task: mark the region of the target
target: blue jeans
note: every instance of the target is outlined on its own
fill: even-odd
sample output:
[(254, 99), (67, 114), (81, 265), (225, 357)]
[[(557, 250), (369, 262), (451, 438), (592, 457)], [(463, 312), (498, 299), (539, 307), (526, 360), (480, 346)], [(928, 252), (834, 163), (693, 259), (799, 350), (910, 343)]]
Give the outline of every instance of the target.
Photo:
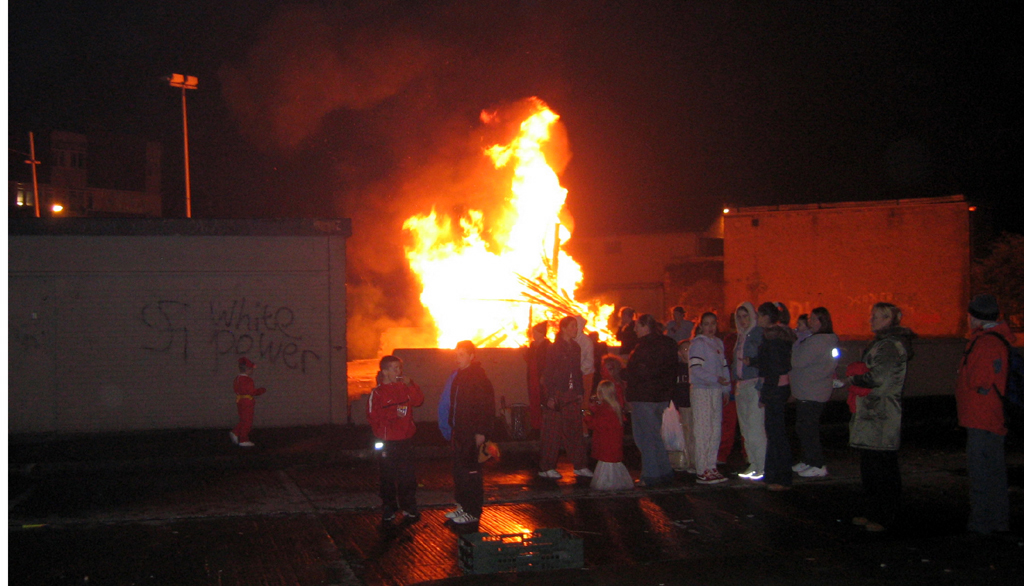
[(642, 459), (641, 480), (649, 486), (674, 480), (674, 473), (671, 467), (661, 433), (663, 413), (668, 406), (669, 401), (662, 402), (631, 402), (632, 414), (632, 426), (634, 442), (640, 451)]
[(1009, 506), (1007, 473), (1005, 461), (1005, 437), (982, 429), (967, 428), (967, 459), (970, 490), (970, 513), (967, 530), (981, 534), (989, 534), (993, 532), (1009, 530)]

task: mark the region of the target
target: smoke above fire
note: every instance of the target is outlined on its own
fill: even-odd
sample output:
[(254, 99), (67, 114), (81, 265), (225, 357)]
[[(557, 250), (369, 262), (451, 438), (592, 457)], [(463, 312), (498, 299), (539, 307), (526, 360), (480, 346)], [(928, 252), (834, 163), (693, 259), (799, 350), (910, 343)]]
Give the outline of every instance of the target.
[[(366, 3), (343, 9), (314, 6), (282, 8), (258, 33), (240, 61), (222, 67), (220, 78), (225, 98), (240, 131), (262, 151), (285, 158), (325, 157), (331, 200), (321, 215), (352, 218), (354, 235), (348, 240), (347, 286), (349, 357), (374, 357), (382, 350), (381, 333), (399, 332), (412, 341), (433, 323), (419, 302), (420, 282), (410, 271), (404, 252), (409, 236), (401, 229), (406, 218), (431, 211), (457, 220), (478, 209), (485, 217), (483, 239), (493, 238), (491, 222), (507, 214), (507, 192), (514, 170), (496, 168), (483, 149), (512, 140), (532, 103), (524, 98), (535, 95), (554, 103), (568, 94), (561, 54), (565, 52), (558, 19), (498, 3), (483, 11), (477, 1), (414, 4)], [(555, 124), (544, 153), (554, 171), (560, 173), (571, 158), (564, 126)]]
[(431, 51), (415, 33), (393, 25), (386, 27), (359, 21), (353, 13), (334, 13), (315, 7), (294, 7), (280, 11), (261, 32), (258, 41), (249, 51), (244, 65), (226, 65), (220, 73), (224, 96), (244, 134), (259, 148), (293, 152), (321, 128), (325, 117), (339, 110), (361, 110), (370, 108), (395, 95), (426, 70), (432, 60)]

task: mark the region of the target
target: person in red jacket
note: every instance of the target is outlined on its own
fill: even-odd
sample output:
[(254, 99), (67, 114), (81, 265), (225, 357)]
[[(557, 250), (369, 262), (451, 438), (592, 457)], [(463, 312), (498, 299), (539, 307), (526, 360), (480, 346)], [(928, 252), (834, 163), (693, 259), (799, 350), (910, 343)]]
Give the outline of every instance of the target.
[(256, 365), (245, 356), (238, 359), (238, 366), (240, 373), (235, 379), (233, 385), (239, 418), (239, 423), (229, 434), (233, 443), (242, 447), (255, 447), (254, 443), (250, 441), (249, 436), (253, 423), (255, 404), (255, 397), (266, 393), (266, 388), (256, 388), (252, 376)]
[(631, 476), (622, 461), (623, 451), (623, 424), (621, 408), (617, 400), (615, 383), (608, 380), (602, 380), (597, 387), (596, 401), (584, 418), (584, 422), (593, 433), (591, 455), (598, 460), (591, 487), (600, 490), (621, 490), (633, 488), (634, 484)]
[(401, 510), (406, 520), (413, 521), (419, 518), (416, 500), (417, 483), (411, 441), (416, 429), (412, 409), (423, 404), (425, 395), (413, 381), (405, 382), (402, 375), (402, 360), (389, 354), (380, 360), (379, 385), (373, 389), (367, 402), (368, 418), (375, 436), (382, 441), (377, 444), (380, 466), (380, 486), (379, 493), (382, 500), (382, 519), (385, 523), (395, 520), (397, 510)]
[(970, 491), (970, 513), (967, 530), (982, 535), (1009, 531), (1009, 506), (1007, 474), (1005, 460), (1005, 440), (1006, 430), (1001, 395), (1005, 394), (1009, 364), (1008, 348), (999, 337), (1011, 345), (1017, 339), (1005, 322), (998, 322), (999, 310), (996, 299), (990, 295), (981, 294), (974, 297), (968, 308), (968, 318), (971, 331), (969, 341), (959, 369), (956, 396), (959, 424), (967, 429), (967, 456)]

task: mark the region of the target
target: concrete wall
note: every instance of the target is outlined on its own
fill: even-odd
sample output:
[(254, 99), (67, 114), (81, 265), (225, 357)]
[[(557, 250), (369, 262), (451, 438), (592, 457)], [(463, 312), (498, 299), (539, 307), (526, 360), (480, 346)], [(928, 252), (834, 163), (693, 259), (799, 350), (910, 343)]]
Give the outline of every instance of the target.
[[(906, 397), (941, 395), (953, 395), (955, 390), (957, 371), (966, 343), (966, 339), (918, 339), (913, 342), (914, 358), (909, 361), (905, 392)], [(840, 348), (841, 355), (837, 371), (842, 377), (848, 364), (860, 360), (863, 352), (870, 341), (864, 340), (841, 341)], [(834, 390), (832, 400), (845, 400), (847, 390), (843, 388)]]
[(345, 423), (347, 402), (345, 331), (345, 240), (352, 230), (349, 221), (275, 221), (36, 219), (11, 221), (9, 237), (9, 429), (10, 433), (114, 431), (192, 427), (231, 427), (238, 420), (231, 383), (237, 374), (237, 358), (244, 355), (257, 362), (256, 383), (269, 391), (257, 401), (255, 426)]
[[(913, 344), (915, 356), (909, 363), (905, 396), (910, 397), (937, 395), (952, 395), (955, 389), (956, 371), (967, 340), (961, 339), (918, 339)], [(454, 351), (442, 349), (398, 349), (393, 353), (403, 360), (403, 370), (406, 378), (414, 380), (425, 394), (424, 405), (414, 410), (416, 421), (436, 421), (438, 403), (446, 379), (454, 369)], [(500, 408), (501, 396), (505, 397), (506, 405), (529, 402), (526, 381), (526, 363), (520, 349), (478, 349), (477, 355), (495, 388), (496, 414)], [(861, 340), (841, 341), (838, 373), (843, 376), (847, 365), (860, 359), (869, 341)], [(367, 424), (366, 409), (367, 394), (352, 401), (352, 421), (357, 424)], [(832, 400), (846, 401), (846, 388), (834, 390)]]
[(836, 331), (841, 337), (871, 337), (868, 319), (871, 306), (878, 301), (892, 302), (903, 309), (904, 324), (923, 337), (959, 337), (965, 333), (964, 313), (969, 299), (970, 273), (969, 206), (962, 196), (945, 198), (766, 208), (742, 208), (725, 216), (725, 305), (730, 311), (743, 301), (780, 301), (786, 303), (794, 317), (820, 305), (828, 308), (833, 316)]

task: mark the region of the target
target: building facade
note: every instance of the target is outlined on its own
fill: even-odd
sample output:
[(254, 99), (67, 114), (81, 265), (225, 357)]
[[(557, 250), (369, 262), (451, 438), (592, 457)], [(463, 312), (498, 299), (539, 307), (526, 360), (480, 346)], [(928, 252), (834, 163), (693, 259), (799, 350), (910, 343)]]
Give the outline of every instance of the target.
[(830, 309), (836, 332), (845, 339), (872, 337), (867, 317), (874, 302), (890, 302), (902, 308), (905, 322), (920, 336), (935, 338), (961, 338), (965, 332), (964, 312), (970, 297), (970, 204), (960, 196), (867, 202), (739, 208), (725, 215), (725, 297), (728, 308), (744, 302), (782, 301), (795, 317), (821, 305)]
[[(162, 148), (160, 144), (125, 135), (106, 133), (81, 134), (64, 131), (53, 131), (36, 139), (37, 178), (39, 193), (40, 215), (46, 217), (158, 217), (162, 216), (161, 175)], [(9, 205), (14, 215), (33, 216), (35, 197), (30, 165), (13, 155), (9, 160)]]

